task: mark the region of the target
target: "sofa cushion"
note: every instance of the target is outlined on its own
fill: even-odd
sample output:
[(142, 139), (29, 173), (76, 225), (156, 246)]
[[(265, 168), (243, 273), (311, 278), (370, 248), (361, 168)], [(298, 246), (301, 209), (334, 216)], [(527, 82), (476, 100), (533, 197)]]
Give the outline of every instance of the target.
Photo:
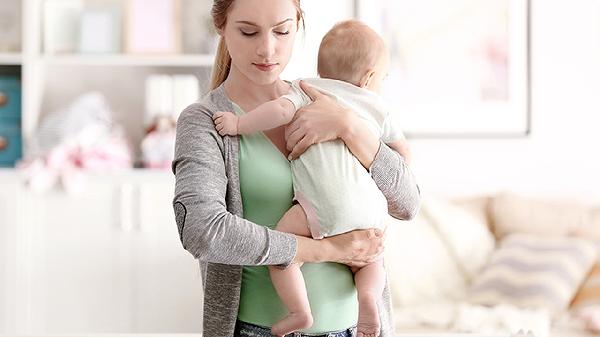
[(411, 221), (399, 221), (391, 218), (386, 233), (385, 263), (393, 302), (395, 307), (410, 306), (445, 299), (457, 300), (463, 297), (466, 291), (467, 283), (463, 275), (457, 267), (455, 262), (450, 256), (444, 243), (440, 240), (438, 232), (433, 228), (428, 218), (421, 212)]
[(575, 293), (597, 257), (596, 244), (583, 239), (566, 237), (560, 238), (539, 237), (523, 234), (511, 234), (502, 239), (500, 246), (493, 254), (488, 264), (473, 282), (467, 295), (467, 300), (472, 303), (484, 305), (509, 304), (525, 308), (546, 308), (553, 314), (567, 308)]
[(533, 234), (541, 236), (563, 236), (580, 234), (584, 236), (586, 232), (593, 229), (591, 225), (591, 212), (587, 206), (574, 200), (545, 199), (528, 197), (506, 192), (498, 195), (491, 201), (489, 210), (492, 228), (497, 239), (501, 239), (506, 235), (514, 233), (520, 233)]
[(388, 237), (385, 254), (393, 299), (395, 306), (420, 305), (440, 301), (461, 299), (465, 294), (469, 281), (487, 262), (494, 249), (495, 244), (493, 236), (489, 230), (485, 220), (444, 199), (424, 196), (420, 212), (414, 220), (409, 222), (393, 220), (387, 231)]
[(438, 234), (440, 239), (444, 242), (450, 255), (454, 260), (466, 279), (469, 281), (479, 272), (488, 261), (495, 248), (495, 239), (488, 226), (484, 218), (482, 218), (476, 213), (469, 212), (467, 209), (459, 207), (443, 199), (429, 197), (423, 199), (421, 212), (429, 219), (431, 224)]

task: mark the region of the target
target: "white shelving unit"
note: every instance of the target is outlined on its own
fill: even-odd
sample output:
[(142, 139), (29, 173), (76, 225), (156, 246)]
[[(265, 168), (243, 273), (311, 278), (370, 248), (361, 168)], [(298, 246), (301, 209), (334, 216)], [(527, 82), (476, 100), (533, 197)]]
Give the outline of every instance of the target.
[(165, 56), (146, 56), (124, 55), (103, 55), (99, 56), (93, 55), (65, 55), (51, 56), (46, 55), (42, 57), (42, 63), (46, 66), (126, 66), (180, 67), (211, 67), (214, 60), (214, 55), (187, 55)]
[[(94, 335), (117, 336), (137, 335), (170, 336), (199, 336), (202, 322), (202, 294), (198, 263), (180, 244), (171, 204), (175, 179), (170, 171), (131, 169), (114, 172), (88, 175), (84, 195), (72, 196), (59, 188), (37, 195), (26, 186), (24, 171), (0, 168), (0, 335), (12, 336), (17, 335)], [(48, 54), (43, 51), (43, 0), (1, 0), (21, 3), (21, 51), (0, 54), (0, 67), (19, 68), (21, 76), (22, 109), (21, 114), (24, 145), (32, 138), (41, 116), (55, 109), (66, 106), (75, 98), (91, 90), (99, 90), (105, 94), (114, 113), (116, 122), (123, 123), (133, 146), (137, 147), (143, 134), (144, 86), (148, 74), (195, 74), (205, 81), (214, 56), (201, 54), (165, 55), (116, 55)]]
[[(22, 6), (22, 36), (22, 51), (14, 53), (0, 53), (0, 66), (20, 66), (22, 86), (22, 129), (24, 144), (24, 155), (27, 155), (27, 143), (34, 133), (41, 116), (49, 111), (48, 102), (52, 101), (52, 109), (61, 104), (65, 107), (74, 97), (77, 93), (77, 75), (83, 77), (90, 87), (94, 87), (96, 68), (102, 67), (103, 78), (114, 76), (116, 80), (120, 80), (130, 72), (136, 75), (127, 79), (132, 87), (142, 88), (144, 74), (159, 73), (198, 74), (202, 89), (214, 59), (213, 54), (142, 55), (118, 54), (46, 54), (43, 49), (43, 9), (45, 0), (2, 0), (20, 2)], [(133, 97), (137, 102), (125, 107), (114, 106), (122, 114), (127, 114), (129, 108), (137, 114), (143, 113), (144, 106), (140, 104), (140, 97)], [(68, 93), (63, 97), (57, 97), (57, 91), (53, 91), (51, 99), (45, 96), (51, 84), (54, 88), (58, 84)], [(109, 92), (113, 89), (106, 84), (106, 80), (102, 80), (94, 89), (104, 92)], [(60, 82), (52, 77), (55, 69), (69, 73)], [(134, 130), (132, 143), (135, 148), (139, 145), (141, 130)], [(119, 116), (121, 120), (129, 120), (132, 128), (141, 127), (142, 121), (135, 125), (130, 116)], [(129, 0), (110, 0), (125, 4)], [(210, 6), (211, 0), (197, 0), (206, 2), (206, 6)], [(74, 82), (69, 82), (69, 78), (75, 78)], [(92, 0), (83, 0), (84, 4)]]
[(0, 53), (0, 65), (21, 65), (22, 61), (22, 57), (20, 53)]

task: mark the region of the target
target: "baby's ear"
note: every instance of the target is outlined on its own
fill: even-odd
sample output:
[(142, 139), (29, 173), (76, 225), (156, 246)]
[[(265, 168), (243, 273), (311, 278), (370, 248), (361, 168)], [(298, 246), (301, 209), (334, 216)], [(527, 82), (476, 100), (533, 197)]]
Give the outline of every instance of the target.
[(372, 69), (369, 69), (361, 78), (359, 82), (359, 86), (362, 88), (368, 88), (370, 84), (375, 73), (376, 72)]

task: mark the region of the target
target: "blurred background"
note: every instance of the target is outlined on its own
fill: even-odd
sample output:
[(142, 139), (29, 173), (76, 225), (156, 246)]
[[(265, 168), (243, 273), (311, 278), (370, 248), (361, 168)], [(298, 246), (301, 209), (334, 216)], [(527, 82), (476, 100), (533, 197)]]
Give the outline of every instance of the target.
[[(197, 333), (201, 330), (202, 292), (197, 262), (180, 245), (171, 208), (174, 181), (170, 168), (175, 134), (174, 125), (181, 110), (206, 94), (217, 40), (212, 25), (209, 0), (1, 0), (0, 5), (0, 334), (46, 335), (60, 333)], [(490, 209), (525, 216), (510, 220), (527, 222), (518, 231), (541, 235), (545, 226), (525, 226), (547, 215), (550, 222), (563, 217), (554, 234), (589, 239), (600, 238), (600, 158), (596, 149), (600, 144), (600, 2), (596, 0), (419, 0), (302, 0), (307, 30), (298, 36), (292, 60), (282, 76), (286, 79), (316, 76), (316, 55), (321, 38), (336, 21), (356, 17), (368, 23), (386, 39), (393, 63), (383, 93), (409, 141), (413, 156), (412, 166), (425, 200), (474, 201), (461, 206), (476, 212), (496, 248), (507, 234), (490, 220)], [(570, 289), (569, 304), (591, 270), (595, 256)], [(427, 201), (423, 207), (430, 221), (439, 210)], [(482, 253), (481, 269), (494, 252), (490, 249)], [(396, 294), (396, 304), (414, 303)], [(415, 291), (398, 280), (398, 290)], [(482, 242), (465, 228), (464, 236)], [(502, 202), (516, 203), (507, 212)], [(458, 245), (461, 254), (468, 250), (463, 242)], [(395, 250), (398, 260), (405, 254)], [(562, 207), (565, 212), (550, 214)]]

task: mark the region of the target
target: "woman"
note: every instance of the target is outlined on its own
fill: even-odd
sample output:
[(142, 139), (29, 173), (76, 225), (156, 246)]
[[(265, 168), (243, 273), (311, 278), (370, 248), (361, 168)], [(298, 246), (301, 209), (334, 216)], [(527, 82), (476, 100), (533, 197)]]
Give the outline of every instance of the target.
[[(350, 336), (358, 314), (356, 295), (351, 271), (340, 263), (357, 267), (381, 257), (384, 236), (376, 230), (356, 231), (321, 240), (317, 240), (272, 230), (279, 219), (291, 205), (293, 195), (288, 156), (295, 158), (311, 144), (341, 138), (364, 166), (369, 169), (374, 180), (388, 200), (390, 215), (400, 219), (411, 219), (418, 208), (419, 196), (418, 188), (402, 157), (375, 138), (354, 114), (311, 88), (304, 88), (316, 102), (299, 112), (287, 128), (278, 128), (250, 136), (234, 137), (221, 137), (214, 128), (212, 116), (216, 111), (247, 111), (288, 92), (289, 84), (279, 78), (291, 55), (295, 37), (302, 20), (299, 0), (215, 0), (213, 6), (213, 20), (221, 38), (214, 68), (212, 90), (201, 102), (190, 105), (182, 112), (178, 121), (175, 159), (172, 166), (176, 179), (175, 197), (173, 202), (180, 238), (185, 249), (200, 261), (204, 290), (203, 334), (208, 337), (235, 336), (270, 336), (270, 325), (286, 314), (268, 278), (267, 264), (285, 266), (291, 263), (304, 262), (303, 271), (314, 320), (313, 326), (305, 332), (307, 336)], [(386, 286), (380, 305), (382, 336), (392, 336), (390, 294)]]

